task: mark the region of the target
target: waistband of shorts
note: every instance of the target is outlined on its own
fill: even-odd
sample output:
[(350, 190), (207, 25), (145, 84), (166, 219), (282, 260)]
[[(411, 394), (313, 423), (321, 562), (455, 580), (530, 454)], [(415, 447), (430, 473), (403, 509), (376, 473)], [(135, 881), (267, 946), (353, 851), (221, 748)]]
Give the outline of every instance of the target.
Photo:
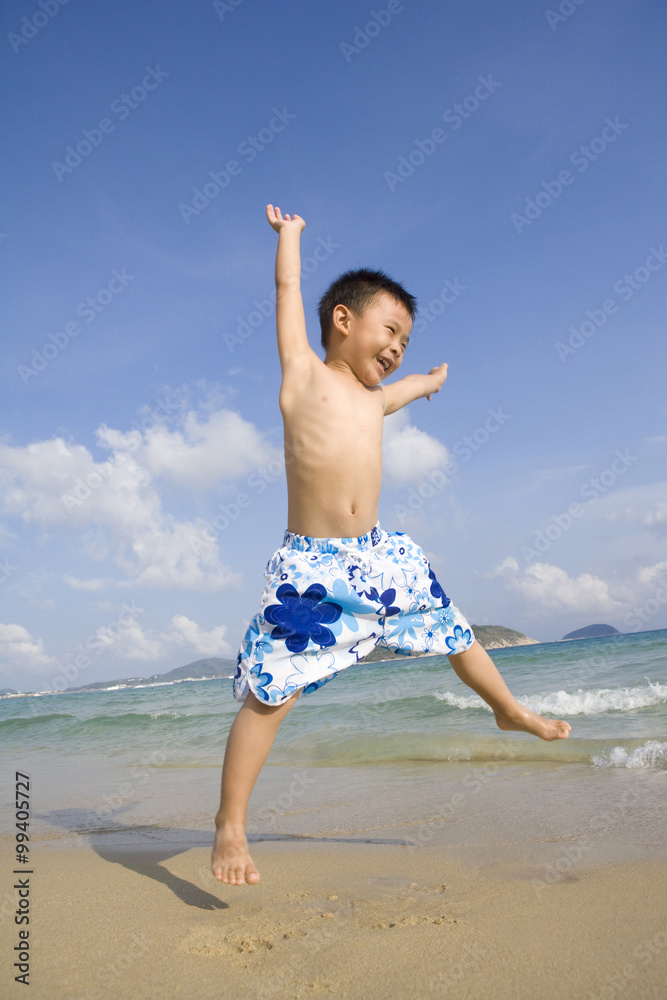
[(299, 535), (286, 530), (284, 537), (283, 546), (302, 551), (315, 551), (335, 553), (342, 548), (356, 550), (368, 550), (380, 544), (386, 537), (386, 533), (380, 526), (378, 521), (369, 533), (357, 537), (323, 538)]

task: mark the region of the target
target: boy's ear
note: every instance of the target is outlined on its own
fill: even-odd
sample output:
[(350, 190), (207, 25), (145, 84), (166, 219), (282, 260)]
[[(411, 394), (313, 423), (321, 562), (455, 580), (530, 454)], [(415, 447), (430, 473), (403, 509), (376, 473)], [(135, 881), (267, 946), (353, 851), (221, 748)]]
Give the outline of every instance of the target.
[(349, 309), (345, 306), (341, 304), (337, 304), (334, 308), (332, 314), (332, 326), (340, 333), (344, 336), (349, 335), (349, 327), (351, 316), (352, 315)]

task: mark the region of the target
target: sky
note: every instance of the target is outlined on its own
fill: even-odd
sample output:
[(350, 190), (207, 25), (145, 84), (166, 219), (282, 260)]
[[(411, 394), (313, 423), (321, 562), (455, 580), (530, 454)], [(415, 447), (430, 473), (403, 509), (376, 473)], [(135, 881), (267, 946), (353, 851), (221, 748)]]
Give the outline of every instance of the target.
[(40, 691), (163, 672), (206, 656), (235, 657), (248, 622), (258, 609), (267, 559), (282, 543), (287, 511), (273, 302), (276, 237), (265, 217), (267, 202), (302, 216), (303, 298), (311, 344), (320, 353), (317, 302), (330, 282), (350, 267), (379, 267), (417, 296), (419, 311), (399, 377), (449, 363), (442, 392), (386, 418), (380, 525), (409, 533), (423, 548), (447, 594), (473, 624), (505, 625), (544, 642), (599, 621), (626, 632), (667, 627), (667, 435), (665, 317), (667, 222), (665, 215), (665, 7), (659, 0), (444, 2), (429, 0), (276, 4), (263, 0), (92, 4), (31, 1), (4, 5), (4, 131), (7, 138), (0, 243), (5, 278), (0, 455), (0, 687)]

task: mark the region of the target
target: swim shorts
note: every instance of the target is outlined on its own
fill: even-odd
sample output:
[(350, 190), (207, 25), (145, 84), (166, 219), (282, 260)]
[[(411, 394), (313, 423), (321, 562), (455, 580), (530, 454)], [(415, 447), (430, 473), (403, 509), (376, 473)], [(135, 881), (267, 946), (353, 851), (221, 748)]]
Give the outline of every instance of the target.
[(370, 533), (356, 538), (318, 538), (285, 532), (284, 543), (268, 561), (265, 573), (268, 583), (262, 596), (260, 609), (249, 625), (239, 652), (232, 691), (237, 701), (243, 701), (250, 690), (263, 702), (279, 706), (301, 688), (301, 694), (310, 694), (378, 646), (407, 656), (427, 653), (454, 654), (467, 650), (475, 640), (471, 626), (442, 590), (422, 550), (403, 532), (384, 532), (377, 523)]

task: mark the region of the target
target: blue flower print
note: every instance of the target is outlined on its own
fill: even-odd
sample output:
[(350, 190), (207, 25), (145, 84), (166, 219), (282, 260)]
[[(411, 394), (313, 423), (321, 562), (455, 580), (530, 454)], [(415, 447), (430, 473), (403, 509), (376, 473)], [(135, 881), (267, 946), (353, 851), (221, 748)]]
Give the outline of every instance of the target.
[(280, 580), (289, 580), (293, 582), (300, 578), (302, 576), (302, 572), (298, 570), (296, 565), (293, 561), (291, 564), (285, 564), (281, 567)]
[(451, 603), (450, 599), (448, 598), (440, 584), (437, 580), (432, 569), (429, 568), (429, 572), (428, 575), (431, 580), (430, 592), (432, 596), (442, 601), (443, 606), (446, 606)]
[(453, 636), (446, 637), (446, 643), (449, 649), (450, 653), (459, 653), (467, 650), (471, 644), (472, 634), (470, 629), (463, 629), (461, 625), (455, 625), (453, 632)]
[(259, 637), (261, 633), (260, 627), (260, 616), (256, 614), (249, 624), (243, 640), (244, 645), (241, 649), (238, 656), (238, 664), (240, 665), (242, 659), (244, 660), (251, 656), (254, 643)]
[(417, 612), (415, 613), (406, 613), (396, 620), (396, 624), (386, 630), (383, 639), (394, 651), (399, 652), (403, 649), (411, 650), (414, 646), (409, 640), (417, 641), (417, 636), (416, 627), (424, 625), (424, 617), (422, 613)]
[(399, 606), (394, 606), (392, 603), (396, 597), (396, 593), (395, 589), (388, 589), (381, 594), (378, 599), (379, 603), (383, 606), (383, 610), (377, 614), (379, 614), (381, 618), (394, 615), (399, 614), (401, 610)]
[(433, 645), (435, 638), (435, 632), (432, 627), (423, 630), (422, 635), (424, 638), (424, 642), (423, 644), (426, 650), (431, 651), (433, 647)]
[(408, 582), (407, 571), (397, 564), (399, 560), (393, 559), (395, 565), (382, 569), (381, 572), (371, 575), (370, 579), (377, 584), (378, 590), (383, 591), (393, 588), (397, 590), (404, 590)]
[(433, 611), (432, 616), (443, 631), (449, 631), (455, 620), (455, 613), (450, 602), (446, 607)]
[(333, 583), (330, 593), (333, 598), (333, 602), (340, 606), (342, 610), (340, 617), (337, 621), (331, 624), (331, 629), (338, 638), (346, 632), (359, 632), (360, 622), (364, 620), (375, 620), (378, 613), (377, 608), (377, 603), (369, 604), (363, 599), (364, 593), (357, 592), (354, 588), (348, 587), (344, 579), (336, 579)]
[(319, 646), (326, 647), (334, 645), (336, 640), (332, 631), (326, 626), (338, 620), (341, 614), (341, 607), (337, 604), (323, 600), (327, 595), (326, 589), (320, 584), (312, 584), (301, 597), (291, 584), (283, 584), (276, 590), (276, 596), (281, 603), (268, 606), (264, 613), (266, 621), (275, 626), (271, 633), (271, 639), (284, 639), (288, 650), (293, 653), (301, 653), (306, 647), (310, 639)]
[(331, 680), (337, 673), (335, 668), (336, 662), (334, 655), (328, 651), (323, 650), (318, 652), (312, 651), (307, 654), (297, 654), (290, 656), (290, 663), (294, 669), (293, 673), (287, 676), (284, 683), (283, 694), (290, 694), (307, 684), (306, 692), (310, 693), (307, 688), (311, 686), (307, 682), (308, 675), (312, 675), (314, 671)]
[(273, 675), (267, 672), (262, 672), (255, 674), (255, 669), (259, 670), (259, 667), (251, 669), (250, 674), (255, 676), (257, 686), (255, 692), (256, 696), (267, 702), (275, 701), (277, 692), (270, 692), (268, 689), (273, 680)]

